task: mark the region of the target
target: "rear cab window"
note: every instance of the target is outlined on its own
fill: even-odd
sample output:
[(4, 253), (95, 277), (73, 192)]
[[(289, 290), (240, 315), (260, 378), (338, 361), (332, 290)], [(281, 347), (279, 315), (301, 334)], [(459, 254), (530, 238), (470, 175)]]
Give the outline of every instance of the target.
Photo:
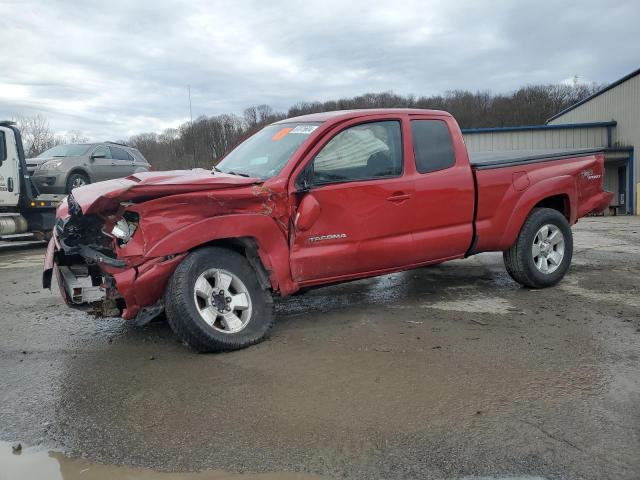
[(426, 173), (446, 169), (455, 165), (455, 156), (451, 137), (449, 129), (446, 123), (440, 120), (411, 120), (411, 127), (416, 168), (419, 173)]

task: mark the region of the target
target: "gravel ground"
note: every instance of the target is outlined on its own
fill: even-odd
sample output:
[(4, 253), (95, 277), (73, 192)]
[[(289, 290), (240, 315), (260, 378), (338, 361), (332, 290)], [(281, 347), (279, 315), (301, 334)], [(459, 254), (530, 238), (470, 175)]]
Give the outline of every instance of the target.
[(501, 476), (537, 478), (640, 479), (640, 217), (602, 217), (583, 220), (575, 228), (574, 265), (560, 286), (544, 290), (522, 289), (505, 274), (500, 254), (484, 254), (434, 267), (324, 288), (277, 302), (277, 323), (270, 340), (246, 350), (218, 355), (196, 355), (179, 343), (164, 322), (137, 329), (118, 319), (97, 318), (65, 307), (55, 293), (39, 289), (43, 249), (0, 251), (0, 273), (4, 294), (0, 348), (0, 439), (60, 452), (48, 456), (165, 471), (296, 472), (339, 478), (451, 478)]

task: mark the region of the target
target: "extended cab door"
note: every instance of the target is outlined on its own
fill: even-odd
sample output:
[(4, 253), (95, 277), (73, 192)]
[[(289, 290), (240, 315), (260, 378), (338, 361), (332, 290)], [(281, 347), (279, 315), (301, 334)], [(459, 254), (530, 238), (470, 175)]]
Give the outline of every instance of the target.
[(423, 263), (464, 256), (471, 244), (473, 235), (473, 224), (475, 197), (475, 187), (466, 149), (458, 125), (452, 117), (411, 116), (410, 124), (411, 140), (413, 145), (412, 154), (415, 165), (415, 208), (413, 220), (414, 232), (413, 249), (416, 255), (416, 262)]
[(414, 196), (413, 180), (405, 174), (404, 161), (407, 152), (403, 140), (403, 123), (399, 117), (362, 123), (362, 119), (349, 122), (314, 149), (297, 181), (306, 185), (308, 191), (298, 194), (300, 198), (295, 216), (291, 250), (291, 269), (295, 280), (304, 284), (324, 279), (347, 277), (411, 264), (412, 221)]

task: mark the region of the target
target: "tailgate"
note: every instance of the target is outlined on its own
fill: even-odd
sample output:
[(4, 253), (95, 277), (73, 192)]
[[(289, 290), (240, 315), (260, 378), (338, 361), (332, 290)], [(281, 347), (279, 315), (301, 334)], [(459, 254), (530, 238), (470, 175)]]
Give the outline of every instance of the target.
[(596, 213), (600, 213), (606, 209), (610, 204), (614, 194), (604, 190), (604, 154), (594, 155), (594, 160), (588, 167), (581, 170), (577, 179), (578, 201), (578, 218), (579, 218), (592, 212)]

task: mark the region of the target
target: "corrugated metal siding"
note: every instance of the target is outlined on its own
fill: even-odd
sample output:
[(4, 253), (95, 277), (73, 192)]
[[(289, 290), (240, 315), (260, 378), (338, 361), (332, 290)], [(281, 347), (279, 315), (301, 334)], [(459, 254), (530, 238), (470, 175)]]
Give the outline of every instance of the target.
[(566, 129), (495, 132), (472, 132), (464, 134), (464, 139), (468, 150), (472, 152), (478, 152), (512, 150), (532, 150), (562, 148), (595, 148), (607, 146), (607, 127), (598, 127), (596, 128), (576, 128)]
[[(615, 129), (614, 145), (634, 147), (634, 184), (638, 184), (640, 169), (640, 75), (637, 75), (595, 97), (549, 122), (550, 125), (566, 124), (582, 122), (605, 121), (614, 120), (618, 123)], [(637, 204), (634, 211), (638, 212)]]

